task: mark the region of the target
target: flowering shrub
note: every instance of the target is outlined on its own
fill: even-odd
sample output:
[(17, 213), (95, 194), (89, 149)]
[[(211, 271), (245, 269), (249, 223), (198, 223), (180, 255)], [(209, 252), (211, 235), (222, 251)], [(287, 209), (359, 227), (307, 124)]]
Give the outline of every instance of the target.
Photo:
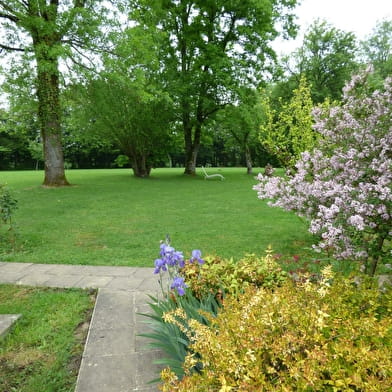
[(319, 146), (311, 152), (304, 152), (296, 165), (296, 174), (288, 178), (258, 176), (259, 184), (254, 187), (260, 199), (273, 199), (270, 205), (294, 211), (299, 215), (308, 218), (310, 222), (310, 232), (319, 236), (320, 240), (315, 249), (319, 251), (326, 250), (338, 259), (350, 259), (362, 262), (367, 273), (373, 275), (380, 260), (391, 259), (392, 212), (392, 78), (385, 80), (385, 91), (368, 92), (367, 83), (368, 72), (354, 77), (344, 89), (342, 106), (314, 109), (314, 115), (316, 122), (314, 129), (321, 134)]
[(184, 267), (180, 270), (180, 274), (184, 277), (196, 297), (201, 298), (207, 295), (212, 294), (220, 296), (224, 294), (230, 294), (237, 295), (249, 286), (262, 287), (274, 287), (280, 285), (288, 276), (280, 267), (273, 256), (271, 251), (267, 249), (267, 254), (263, 257), (258, 257), (253, 254), (247, 255), (237, 262), (230, 259), (223, 259), (216, 257), (206, 257), (203, 266), (196, 263), (186, 263)]
[[(206, 316), (211, 324), (204, 325), (195, 320), (187, 320), (187, 327), (184, 331), (191, 343), (184, 364), (185, 377), (180, 380), (168, 367), (162, 373), (163, 384), (160, 389), (165, 392), (244, 391), (392, 391), (392, 327), (392, 290), (383, 292), (370, 280), (363, 279), (359, 287), (349, 279), (337, 278), (332, 275), (331, 267), (323, 270), (322, 279), (316, 284), (306, 280), (298, 285), (289, 280), (274, 290), (250, 287), (238, 297), (228, 296), (217, 317)], [(183, 314), (169, 314), (164, 317), (175, 317), (177, 323), (183, 325)], [(191, 372), (192, 366), (201, 361), (202, 373)]]

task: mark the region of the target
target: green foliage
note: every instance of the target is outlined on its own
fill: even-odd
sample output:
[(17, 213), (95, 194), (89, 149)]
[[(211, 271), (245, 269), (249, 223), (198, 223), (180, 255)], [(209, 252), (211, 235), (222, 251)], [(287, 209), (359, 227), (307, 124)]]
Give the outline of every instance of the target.
[[(164, 383), (160, 389), (165, 392), (231, 391), (390, 391), (392, 387), (392, 358), (390, 354), (392, 347), (392, 290), (380, 291), (374, 281), (363, 278), (359, 286), (352, 280), (332, 276), (331, 269), (324, 269), (322, 278), (316, 284), (306, 280), (298, 285), (288, 280), (283, 286), (271, 290), (264, 288), (250, 288), (240, 297), (228, 297), (217, 317), (209, 319), (210, 325), (201, 324), (196, 321), (187, 321), (193, 328), (188, 334), (193, 337), (189, 355), (184, 364), (185, 376), (180, 380), (168, 369), (162, 372)], [(199, 354), (203, 368), (201, 374), (190, 372), (188, 367), (196, 360), (192, 352)]]
[(9, 104), (10, 108), (6, 110), (0, 108), (0, 170), (15, 169), (27, 169), (32, 167), (32, 158), (29, 149), (29, 139), (36, 136), (36, 132), (34, 114), (24, 106), (22, 102), (17, 102), (15, 97)]
[(123, 167), (129, 164), (129, 158), (125, 155), (118, 155), (114, 162), (117, 167)]
[(327, 99), (333, 101), (342, 99), (342, 89), (346, 81), (350, 79), (352, 73), (358, 69), (357, 56), (358, 50), (354, 34), (335, 28), (322, 20), (315, 20), (305, 34), (301, 47), (281, 60), (275, 69), (274, 75), (275, 83), (271, 85), (272, 107), (280, 107), (279, 98), (285, 103), (289, 101), (293, 94), (293, 90), (299, 86), (301, 77), (305, 77), (309, 85), (312, 101), (316, 104), (322, 103)]
[[(9, 0), (6, 4), (0, 1), (0, 16), (3, 32), (0, 44), (3, 50), (23, 53), (22, 59), (35, 63), (34, 76), (34, 82), (30, 84), (30, 93), (34, 85), (38, 104), (38, 120), (44, 147), (45, 167), (44, 186), (60, 186), (69, 185), (65, 177), (64, 168), (64, 161), (61, 137), (62, 132), (61, 121), (60, 85), (61, 73), (59, 66), (60, 59), (70, 59), (77, 64), (84, 64), (89, 49), (95, 52), (102, 46), (104, 32), (101, 26), (104, 22), (109, 23), (107, 16), (109, 12), (103, 1), (56, 1), (50, 2), (35, 0), (31, 0), (26, 3), (15, 0)], [(24, 79), (19, 79), (20, 85), (26, 86)], [(115, 13), (113, 6), (110, 12)]]
[(384, 20), (378, 22), (371, 35), (365, 40), (361, 42), (362, 56), (362, 61), (372, 64), (374, 71), (372, 76), (374, 85), (376, 89), (382, 89), (384, 79), (392, 75), (392, 20)]
[(356, 56), (355, 56), (357, 48), (354, 34), (350, 32), (346, 32), (329, 25), (326, 21), (320, 20), (316, 20), (309, 28), (305, 35), (302, 46), (289, 57), (294, 58), (294, 67), (289, 65), (288, 68), (294, 68), (293, 72), (296, 76), (298, 82), (300, 76), (303, 74), (310, 85), (312, 99), (314, 103), (321, 103), (327, 98), (334, 100), (339, 100), (342, 95), (342, 90), (345, 84), (350, 78), (352, 73), (357, 69)]
[(232, 140), (231, 144), (240, 147), (241, 151), (244, 155), (248, 174), (252, 173), (253, 166), (251, 152), (251, 146), (257, 143), (257, 135), (262, 121), (261, 104), (261, 97), (257, 90), (253, 89), (241, 88), (238, 93), (239, 95), (239, 102), (234, 105), (228, 105), (218, 113), (216, 121), (217, 128), (222, 138), (227, 139), (228, 135)]
[[(159, 66), (154, 55), (158, 47), (151, 36), (144, 32), (140, 25), (126, 30), (123, 34), (116, 37), (116, 46), (110, 55), (105, 56), (104, 62), (105, 70), (88, 81), (87, 86), (78, 86), (78, 98), (75, 106), (84, 131), (88, 133), (92, 139), (101, 139), (116, 146), (122, 153), (128, 157), (135, 175), (139, 177), (148, 177), (151, 169), (160, 160), (165, 157), (170, 143), (169, 131), (172, 118), (171, 101), (163, 88), (162, 81), (158, 80)], [(140, 65), (149, 63), (149, 67)]]
[(286, 275), (274, 260), (269, 250), (266, 256), (261, 258), (254, 255), (247, 255), (236, 264), (231, 260), (224, 260), (214, 257), (207, 257), (204, 264), (187, 262), (184, 268), (179, 269), (180, 274), (184, 277), (188, 287), (183, 296), (179, 296), (170, 291), (165, 299), (161, 300), (151, 297), (150, 306), (154, 314), (144, 314), (152, 320), (150, 324), (154, 332), (142, 335), (154, 339), (150, 347), (162, 349), (169, 357), (161, 359), (157, 363), (168, 366), (179, 377), (184, 377), (184, 361), (192, 355), (192, 365), (187, 369), (187, 373), (201, 371), (198, 353), (190, 349), (190, 343), (194, 341), (195, 337), (192, 332), (192, 326), (188, 321), (196, 322), (202, 325), (210, 325), (211, 316), (216, 317), (225, 296), (231, 294), (237, 297), (249, 287), (276, 287), (282, 284), (286, 279)]
[[(180, 377), (184, 376), (183, 364), (189, 351), (190, 340), (187, 332), (190, 328), (186, 321), (188, 319), (196, 320), (203, 325), (208, 325), (208, 320), (206, 313), (214, 316), (218, 313), (219, 304), (213, 295), (209, 294), (200, 299), (196, 298), (190, 290), (186, 290), (185, 295), (180, 296), (170, 292), (166, 298), (162, 300), (152, 297), (149, 305), (153, 313), (142, 314), (149, 318), (149, 325), (153, 332), (140, 335), (152, 339), (150, 347), (163, 350), (168, 357), (159, 359), (154, 363), (167, 365)], [(191, 371), (200, 371), (200, 367), (196, 362)]]
[[(176, 104), (174, 110), (183, 130), (186, 154), (185, 173), (195, 175), (196, 158), (201, 142), (202, 129), (213, 115), (226, 104), (234, 102), (236, 96), (235, 92), (238, 86), (256, 78), (271, 64), (275, 56), (270, 44), (280, 33), (278, 26), (281, 26), (282, 33), (287, 36), (295, 36), (292, 11), (296, 4), (296, 0), (283, 1), (279, 0), (267, 1), (244, 0), (240, 2), (230, 2), (223, 0), (202, 2), (193, 0), (154, 2), (147, 0), (131, 0), (132, 11), (130, 18), (145, 28), (146, 32), (150, 32), (160, 40), (158, 53), (164, 80), (171, 98)], [(240, 46), (242, 50), (235, 50)]]
[(168, 127), (170, 102), (165, 94), (154, 91), (148, 86), (142, 88), (134, 83), (125, 75), (109, 73), (91, 82), (86, 90), (87, 96), (82, 98), (81, 107), (90, 119), (88, 130), (94, 134), (100, 134), (102, 138), (112, 142), (130, 159), (135, 176), (140, 177), (149, 177), (151, 168), (155, 165), (155, 161), (163, 155), (168, 145)]
[(8, 188), (4, 184), (0, 184), (0, 219), (4, 225), (8, 225), (11, 229), (12, 225), (12, 217), (17, 207), (17, 201), (12, 195)]
[[(1, 243), (2, 247), (6, 248), (9, 246), (11, 247), (12, 251), (16, 250), (16, 233), (12, 219), (18, 204), (17, 200), (13, 196), (9, 189), (4, 184), (0, 184), (0, 229), (5, 229), (0, 231), (0, 235)], [(5, 231), (5, 233), (2, 232)]]
[(293, 92), (293, 96), (288, 103), (281, 102), (281, 107), (278, 111), (271, 106), (269, 98), (265, 96), (263, 99), (263, 111), (264, 123), (260, 126), (259, 140), (269, 153), (275, 155), (282, 167), (291, 168), (300, 157), (302, 152), (311, 150), (315, 147), (317, 140), (317, 133), (313, 131), (312, 126), (313, 122), (312, 115), (312, 111), (313, 105), (310, 93), (310, 89), (306, 81), (305, 77), (301, 77), (300, 85)]
[(207, 295), (213, 294), (220, 298), (228, 294), (237, 296), (241, 293), (248, 287), (267, 287), (271, 288), (281, 285), (286, 279), (287, 275), (280, 267), (272, 255), (269, 249), (265, 257), (259, 257), (254, 254), (249, 254), (245, 256), (237, 262), (232, 259), (223, 259), (216, 257), (206, 257), (204, 264), (200, 265), (197, 263), (187, 263), (181, 272), (196, 297), (203, 298)]

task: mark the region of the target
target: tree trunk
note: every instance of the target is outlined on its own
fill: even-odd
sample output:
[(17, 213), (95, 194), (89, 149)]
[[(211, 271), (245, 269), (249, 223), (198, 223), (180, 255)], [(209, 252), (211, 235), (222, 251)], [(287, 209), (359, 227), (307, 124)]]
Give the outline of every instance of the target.
[(45, 167), (45, 175), (43, 185), (45, 186), (52, 187), (65, 186), (70, 185), (66, 179), (64, 169), (64, 163), (61, 140), (61, 135), (58, 133), (47, 132), (46, 134), (42, 132), (43, 143), (44, 147)]
[(48, 59), (43, 59), (37, 54), (37, 85), (38, 107), (38, 115), (41, 127), (41, 133), (43, 142), (45, 166), (45, 177), (42, 185), (52, 187), (70, 185), (66, 179), (64, 168), (64, 161), (61, 137), (61, 113), (58, 70), (58, 63), (56, 58)]
[(201, 123), (197, 122), (194, 128), (194, 134), (192, 139), (192, 132), (193, 130), (191, 126), (184, 126), (185, 151), (185, 169), (184, 174), (191, 175), (196, 175), (196, 167), (197, 157), (200, 146), (201, 127)]
[(374, 248), (373, 252), (371, 252), (375, 255), (371, 258), (369, 267), (369, 271), (367, 272), (370, 276), (374, 276), (376, 272), (377, 266), (379, 262), (382, 251), (384, 244), (385, 239), (388, 237), (389, 228), (386, 228), (385, 233), (381, 233), (375, 242), (376, 242)]
[(132, 163), (132, 167), (134, 174), (135, 177), (144, 178), (148, 178), (150, 174), (151, 170), (151, 166), (147, 164), (147, 160), (145, 154), (133, 154), (133, 155), (129, 157)]
[(187, 148), (186, 146), (185, 159), (185, 167), (184, 174), (191, 175), (195, 175), (196, 173), (196, 165), (198, 149), (199, 147), (196, 148), (195, 149), (193, 145)]
[(247, 174), (252, 174), (253, 169), (252, 164), (251, 155), (250, 150), (248, 145), (245, 145), (245, 157), (247, 169)]

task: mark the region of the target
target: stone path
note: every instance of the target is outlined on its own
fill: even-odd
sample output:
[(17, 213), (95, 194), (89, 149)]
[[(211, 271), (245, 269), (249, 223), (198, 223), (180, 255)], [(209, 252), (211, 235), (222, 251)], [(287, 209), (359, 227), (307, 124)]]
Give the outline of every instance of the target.
[(123, 392), (140, 391), (151, 392), (159, 390), (156, 385), (149, 385), (148, 382), (156, 378), (159, 373), (159, 368), (151, 362), (161, 356), (161, 352), (147, 347), (148, 340), (137, 335), (147, 330), (146, 318), (138, 314), (148, 312), (148, 294), (158, 295), (159, 291), (158, 281), (151, 268), (59, 265), (48, 264), (14, 263), (0, 262), (0, 283), (10, 283), (20, 285), (42, 286), (68, 288), (94, 288), (99, 289), (97, 298), (83, 355), (75, 392)]
[(8, 333), (12, 326), (21, 316), (20, 314), (0, 314), (0, 338), (4, 336)]

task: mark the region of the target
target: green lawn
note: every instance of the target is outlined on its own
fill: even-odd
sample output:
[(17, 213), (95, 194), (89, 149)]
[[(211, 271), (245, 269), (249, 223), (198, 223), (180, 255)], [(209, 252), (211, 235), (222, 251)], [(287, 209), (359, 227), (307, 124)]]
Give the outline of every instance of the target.
[(268, 207), (264, 201), (260, 201), (252, 187), (256, 182), (253, 176), (246, 175), (244, 168), (224, 168), (219, 170), (210, 168), (209, 173), (220, 172), (227, 180), (205, 180), (202, 175), (190, 178), (182, 175), (183, 169), (154, 169), (150, 179), (139, 179), (132, 177), (130, 169), (94, 170), (69, 170), (66, 177), (74, 186), (55, 189), (45, 189), (41, 187), (43, 171), (0, 172), (0, 183), (7, 183), (20, 203), (15, 218), (18, 234), (16, 251), (10, 253), (4, 244), (0, 256), (0, 260), (45, 263), (108, 265), (151, 266), (158, 253), (159, 243), (167, 233), (171, 236), (173, 246), (187, 254), (193, 249), (198, 248), (205, 254), (213, 254), (236, 259), (249, 252), (262, 253), (270, 243), (276, 252), (286, 255), (301, 254), (313, 241), (303, 222), (291, 213)]
[(10, 333), (0, 340), (0, 391), (5, 392), (17, 391), (22, 392), (73, 392), (74, 390), (84, 343), (87, 334), (88, 324), (94, 304), (95, 296), (93, 292), (73, 289), (44, 289), (5, 285), (0, 285), (0, 314), (22, 314), (22, 318), (18, 320)]

